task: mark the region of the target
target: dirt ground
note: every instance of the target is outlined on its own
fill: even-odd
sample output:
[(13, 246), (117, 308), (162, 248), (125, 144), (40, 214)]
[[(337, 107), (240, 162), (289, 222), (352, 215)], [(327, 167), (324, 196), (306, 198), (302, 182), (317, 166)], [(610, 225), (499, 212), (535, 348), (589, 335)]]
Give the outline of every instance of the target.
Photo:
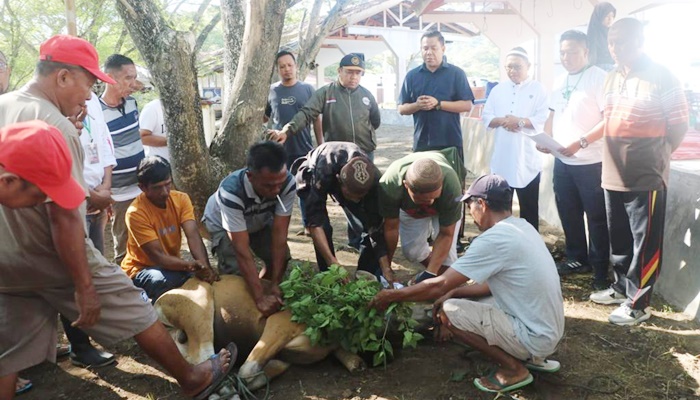
[[(566, 329), (558, 350), (552, 357), (562, 363), (562, 370), (556, 374), (535, 373), (535, 383), (511, 395), (516, 399), (585, 399), (592, 400), (615, 399), (646, 400), (669, 399), (681, 400), (700, 399), (700, 326), (682, 314), (675, 311), (658, 297), (653, 300), (653, 318), (638, 327), (626, 328), (610, 325), (606, 319), (612, 307), (596, 305), (587, 300), (590, 290), (588, 277), (564, 278), (562, 285), (565, 303)], [(428, 337), (415, 349), (403, 350), (387, 368), (374, 368), (350, 375), (336, 360), (329, 359), (312, 366), (294, 366), (270, 385), (268, 398), (282, 400), (321, 399), (374, 400), (423, 400), (494, 399), (494, 395), (482, 393), (473, 386), (472, 379), (484, 373), (492, 364), (458, 344), (436, 344)], [(74, 367), (65, 358), (56, 365), (44, 363), (21, 374), (34, 382), (34, 389), (18, 398), (26, 400), (53, 399), (184, 399), (173, 379), (156, 366), (131, 340), (109, 349), (119, 356), (117, 366), (91, 370)], [(390, 162), (410, 152), (412, 128), (389, 126), (378, 130), (379, 146), (376, 152), (376, 164), (384, 170)], [(310, 238), (294, 234), (302, 229), (297, 209), (295, 211), (289, 238), (293, 258), (301, 260), (315, 260)], [(561, 257), (562, 241), (561, 231), (544, 226), (542, 235), (557, 260)], [(344, 243), (344, 218), (341, 210), (333, 205), (330, 210), (336, 234), (336, 247)], [(417, 265), (407, 262), (399, 254), (395, 266), (405, 280), (419, 270)], [(357, 256), (353, 252), (339, 251), (340, 262), (350, 266)], [(474, 236), (478, 233), (468, 216), (466, 238)], [(262, 400), (265, 392), (256, 393)]]

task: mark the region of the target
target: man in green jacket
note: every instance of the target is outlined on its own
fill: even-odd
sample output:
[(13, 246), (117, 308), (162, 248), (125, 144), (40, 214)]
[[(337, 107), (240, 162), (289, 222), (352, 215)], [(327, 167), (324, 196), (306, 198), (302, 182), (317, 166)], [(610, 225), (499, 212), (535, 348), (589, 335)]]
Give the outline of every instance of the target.
[(370, 91), (360, 85), (360, 81), (365, 69), (363, 54), (351, 53), (341, 59), (338, 70), (338, 80), (317, 90), (312, 97), (300, 111), (280, 131), (272, 131), (270, 138), (283, 144), (289, 135), (294, 135), (312, 122), (321, 114), (323, 115), (322, 124), (324, 135), (324, 141), (342, 141), (356, 143), (373, 161), (373, 152), (376, 147), (375, 131), (379, 126), (381, 121), (379, 109), (376, 100)]

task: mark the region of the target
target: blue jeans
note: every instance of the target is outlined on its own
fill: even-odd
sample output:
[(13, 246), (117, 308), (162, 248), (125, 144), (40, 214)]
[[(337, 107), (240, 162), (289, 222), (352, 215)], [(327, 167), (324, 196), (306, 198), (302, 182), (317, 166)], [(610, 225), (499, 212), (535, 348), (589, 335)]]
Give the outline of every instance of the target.
[[(594, 281), (607, 281), (610, 249), (606, 212), (604, 192), (601, 186), (602, 163), (598, 163), (586, 165), (567, 165), (556, 158), (554, 166), (553, 182), (556, 204), (566, 238), (566, 255), (568, 260), (589, 264), (594, 268)], [(589, 240), (586, 239), (584, 220), (584, 212), (588, 224)]]
[(88, 236), (92, 241), (95, 247), (100, 253), (104, 255), (104, 231), (108, 221), (107, 215), (106, 211), (102, 210), (101, 212), (97, 214), (87, 215), (86, 218)]
[(167, 270), (156, 267), (142, 269), (133, 279), (134, 285), (143, 289), (149, 297), (153, 303), (164, 293), (169, 290), (182, 286), (193, 274), (189, 272)]

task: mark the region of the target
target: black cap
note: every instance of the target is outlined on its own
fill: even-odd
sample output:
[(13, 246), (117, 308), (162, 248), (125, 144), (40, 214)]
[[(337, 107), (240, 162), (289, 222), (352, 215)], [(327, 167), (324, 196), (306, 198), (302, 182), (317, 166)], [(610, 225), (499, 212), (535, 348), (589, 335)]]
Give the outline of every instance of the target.
[(479, 177), (473, 182), (465, 194), (461, 199), (463, 202), (468, 200), (473, 197), (481, 198), (490, 201), (502, 203), (510, 203), (512, 200), (513, 190), (504, 178), (495, 174), (487, 174)]
[(344, 67), (351, 69), (363, 70), (363, 72), (365, 68), (364, 55), (363, 53), (351, 53), (344, 56), (341, 60), (339, 66)]

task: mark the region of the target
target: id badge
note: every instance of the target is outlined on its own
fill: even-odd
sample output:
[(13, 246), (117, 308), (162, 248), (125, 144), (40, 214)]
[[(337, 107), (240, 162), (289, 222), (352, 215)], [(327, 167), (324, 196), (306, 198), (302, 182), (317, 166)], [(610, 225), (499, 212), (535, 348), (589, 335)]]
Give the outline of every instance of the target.
[(86, 152), (86, 156), (88, 160), (89, 164), (97, 164), (100, 162), (99, 157), (99, 155), (96, 143), (93, 142), (85, 146)]

